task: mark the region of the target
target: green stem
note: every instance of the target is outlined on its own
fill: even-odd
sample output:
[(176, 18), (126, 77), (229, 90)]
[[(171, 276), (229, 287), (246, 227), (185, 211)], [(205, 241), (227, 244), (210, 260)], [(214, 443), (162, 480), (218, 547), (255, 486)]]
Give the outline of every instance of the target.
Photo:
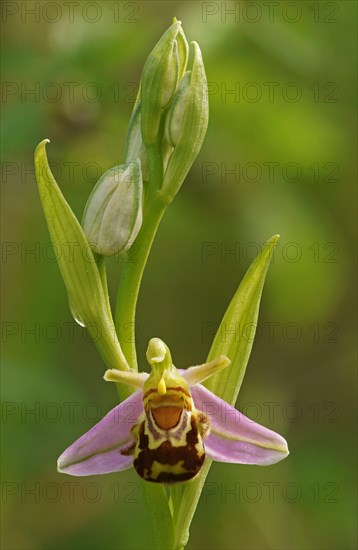
[(136, 371), (138, 370), (136, 350), (135, 331), (136, 308), (142, 277), (156, 232), (168, 202), (159, 193), (163, 178), (163, 160), (160, 146), (156, 145), (147, 149), (149, 169), (149, 181), (146, 185), (142, 227), (135, 242), (124, 258), (124, 262), (118, 289), (115, 319), (115, 328), (124, 354), (131, 368)]
[(158, 226), (167, 205), (157, 199), (151, 203), (145, 215), (142, 227), (134, 244), (132, 251), (127, 253), (125, 257), (118, 290), (115, 320), (115, 326), (123, 352), (131, 368), (138, 371), (136, 352), (135, 331), (136, 308), (141, 281), (148, 257)]
[(183, 487), (177, 486), (173, 486), (171, 489), (171, 496), (173, 508), (174, 540), (174, 550), (180, 550), (184, 549), (188, 542), (189, 538), (189, 531), (192, 520), (196, 510), (205, 481), (212, 463), (212, 461), (207, 458), (199, 475), (192, 481), (183, 485)]
[(174, 548), (174, 532), (173, 521), (169, 507), (165, 488), (163, 484), (155, 484), (142, 480), (141, 480), (140, 484), (145, 504), (147, 508), (152, 530), (152, 544), (147, 546), (156, 550), (170, 550)]
[[(148, 149), (148, 154), (150, 181), (146, 184), (143, 223), (140, 231), (134, 244), (125, 256), (118, 289), (115, 319), (116, 331), (124, 354), (132, 370), (138, 370), (136, 350), (135, 331), (136, 308), (142, 277), (157, 229), (168, 203), (159, 194), (158, 189), (160, 189), (163, 177), (163, 164), (161, 152), (159, 147), (155, 146)], [(174, 535), (173, 522), (164, 485), (154, 484), (141, 480), (141, 488), (151, 522), (153, 538), (152, 547), (158, 550), (166, 550), (173, 547), (174, 541)], [(119, 383), (117, 387), (120, 400), (133, 392)], [(126, 337), (129, 331), (131, 338)]]

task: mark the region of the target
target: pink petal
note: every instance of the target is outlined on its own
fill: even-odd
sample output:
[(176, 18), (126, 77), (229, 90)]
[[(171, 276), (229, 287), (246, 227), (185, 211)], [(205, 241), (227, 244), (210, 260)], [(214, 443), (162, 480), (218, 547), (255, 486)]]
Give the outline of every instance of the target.
[(133, 456), (123, 456), (120, 452), (134, 441), (131, 435), (131, 428), (137, 421), (143, 410), (142, 401), (142, 390), (138, 390), (123, 402), (110, 411), (105, 417), (64, 451), (58, 460), (58, 471), (76, 476), (82, 476), (114, 472), (127, 469), (132, 466)]
[(215, 461), (235, 463), (265, 465), (273, 464), (285, 458), (289, 453), (285, 439), (278, 434), (252, 421), (227, 403), (202, 386), (197, 384), (190, 389), (196, 408), (209, 416), (211, 423), (211, 430), (209, 435), (204, 441), (207, 456)]

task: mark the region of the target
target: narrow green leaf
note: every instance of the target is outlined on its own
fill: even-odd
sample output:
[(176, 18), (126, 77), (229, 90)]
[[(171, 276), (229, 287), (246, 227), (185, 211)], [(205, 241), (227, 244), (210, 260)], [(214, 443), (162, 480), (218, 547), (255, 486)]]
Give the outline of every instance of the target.
[(265, 243), (264, 249), (251, 265), (228, 307), (213, 341), (208, 357), (208, 361), (213, 359), (220, 355), (226, 355), (231, 361), (231, 366), (224, 371), (213, 376), (204, 384), (211, 391), (232, 405), (235, 404), (245, 373), (255, 336), (260, 303), (263, 287), (273, 251), (280, 236), (275, 235)]
[(80, 322), (85, 325), (108, 367), (126, 370), (129, 369), (117, 338), (112, 317), (110, 312), (107, 288), (103, 285), (101, 276), (94, 257), (87, 240), (77, 219), (62, 194), (55, 180), (48, 164), (45, 147), (49, 140), (43, 140), (35, 150), (35, 164), (36, 176), (41, 200), (51, 238), (56, 251), (59, 267), (67, 290), (71, 308)]
[[(221, 355), (227, 356), (231, 361), (231, 366), (209, 379), (204, 385), (214, 393), (229, 403), (234, 405), (242, 383), (255, 335), (259, 308), (263, 287), (272, 254), (279, 237), (277, 234), (267, 242), (264, 249), (251, 265), (227, 309), (212, 344), (207, 360), (210, 361)], [(212, 463), (208, 458), (205, 463), (199, 475), (193, 480), (181, 486), (175, 486), (171, 488), (171, 500), (175, 530), (175, 549), (184, 548), (189, 538), (189, 530), (205, 481)], [(237, 333), (230, 331), (236, 327)]]

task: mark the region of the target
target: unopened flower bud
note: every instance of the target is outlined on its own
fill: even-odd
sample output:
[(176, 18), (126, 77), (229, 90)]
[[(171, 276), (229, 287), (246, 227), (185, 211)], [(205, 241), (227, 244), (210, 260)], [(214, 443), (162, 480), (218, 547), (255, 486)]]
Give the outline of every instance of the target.
[(179, 46), (176, 40), (181, 24), (179, 21), (175, 21), (171, 26), (164, 34), (154, 48), (147, 59), (143, 69), (140, 94), (141, 100), (141, 127), (143, 143), (147, 146), (153, 145), (157, 139), (163, 110), (168, 106), (174, 94), (183, 67), (179, 65), (186, 62), (185, 45), (182, 30), (180, 35)]
[(99, 254), (106, 256), (111, 256), (129, 249), (136, 237), (142, 224), (142, 178), (140, 162), (136, 160), (110, 169), (102, 176), (94, 188), (86, 204), (82, 224), (84, 232), (92, 249)]
[(173, 148), (177, 145), (183, 125), (184, 117), (188, 103), (189, 98), (191, 71), (187, 71), (184, 76), (174, 97), (173, 102), (166, 117), (165, 124), (165, 139)]
[(208, 124), (208, 110), (207, 83), (204, 66), (200, 49), (197, 43), (193, 42), (194, 50), (194, 58), (192, 70), (185, 74), (175, 96), (167, 114), (166, 133), (166, 138), (174, 147), (165, 172), (161, 193), (167, 200), (171, 201), (181, 186), (201, 148), (206, 132)]

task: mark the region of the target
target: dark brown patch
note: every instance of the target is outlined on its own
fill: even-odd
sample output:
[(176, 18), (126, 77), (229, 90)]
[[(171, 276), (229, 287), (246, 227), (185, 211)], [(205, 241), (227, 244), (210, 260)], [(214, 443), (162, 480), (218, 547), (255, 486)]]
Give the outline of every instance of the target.
[(157, 479), (148, 479), (147, 481), (155, 482), (168, 483), (174, 483), (182, 481), (187, 481), (193, 479), (199, 472), (201, 468), (201, 466), (200, 466), (194, 475), (192, 472), (177, 474), (175, 474), (167, 472), (161, 472), (158, 477)]
[(133, 455), (135, 450), (136, 444), (135, 440), (134, 442), (130, 443), (128, 446), (121, 449), (120, 454), (127, 456)]
[[(185, 481), (191, 479), (197, 475), (201, 468), (205, 458), (205, 454), (199, 455), (195, 447), (199, 440), (195, 419), (191, 418), (191, 430), (187, 433), (187, 444), (178, 447), (174, 447), (169, 440), (164, 441), (157, 449), (148, 449), (149, 438), (144, 433), (144, 422), (140, 428), (139, 443), (140, 451), (133, 464), (139, 475), (146, 480), (154, 482), (163, 482), (167, 483), (179, 481)], [(156, 479), (152, 477), (152, 468), (154, 461), (164, 465), (174, 466), (180, 462), (186, 471), (181, 473), (169, 472), (161, 472)]]

